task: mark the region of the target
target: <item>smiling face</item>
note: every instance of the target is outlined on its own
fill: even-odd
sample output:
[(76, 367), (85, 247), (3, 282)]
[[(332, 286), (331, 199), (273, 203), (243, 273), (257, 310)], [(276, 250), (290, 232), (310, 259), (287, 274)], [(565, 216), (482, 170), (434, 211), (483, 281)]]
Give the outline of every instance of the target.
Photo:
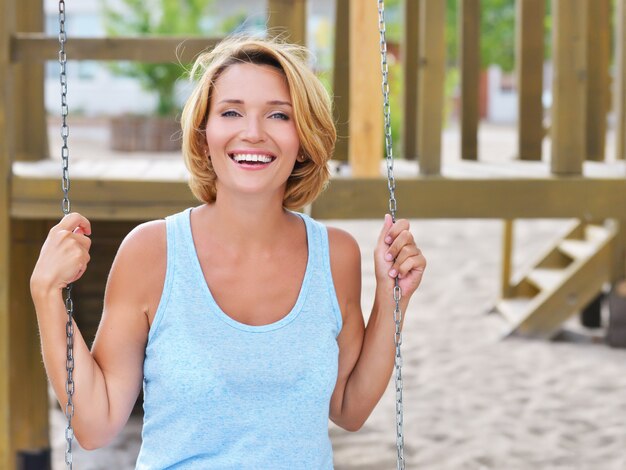
[(284, 74), (273, 66), (239, 63), (230, 66), (220, 74), (212, 89), (206, 128), (206, 139), (211, 162), (217, 177), (217, 193), (232, 190), (252, 194), (271, 193), (282, 199), (287, 180), (292, 173), (300, 147), (288, 85)]

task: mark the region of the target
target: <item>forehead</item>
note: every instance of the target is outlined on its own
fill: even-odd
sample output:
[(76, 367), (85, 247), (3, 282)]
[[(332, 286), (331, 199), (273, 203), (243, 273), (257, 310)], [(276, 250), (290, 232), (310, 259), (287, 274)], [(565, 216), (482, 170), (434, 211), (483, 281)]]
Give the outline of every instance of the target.
[(287, 80), (283, 72), (269, 65), (262, 65), (247, 63), (240, 63), (231, 65), (225, 69), (214, 83), (214, 90), (213, 97), (218, 96), (221, 98), (236, 98), (250, 94), (267, 96), (270, 100), (280, 98), (284, 100), (288, 100), (290, 96)]

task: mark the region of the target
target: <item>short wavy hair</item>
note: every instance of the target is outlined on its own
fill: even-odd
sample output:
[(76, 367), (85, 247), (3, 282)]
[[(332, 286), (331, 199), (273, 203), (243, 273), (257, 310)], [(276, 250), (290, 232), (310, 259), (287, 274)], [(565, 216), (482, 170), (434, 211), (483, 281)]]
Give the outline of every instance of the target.
[(207, 144), (205, 132), (214, 83), (229, 66), (240, 63), (246, 63), (271, 66), (282, 72), (286, 79), (292, 102), (295, 124), (300, 144), (300, 154), (305, 157), (303, 162), (297, 161), (287, 183), (282, 205), (288, 209), (297, 209), (311, 203), (325, 188), (330, 177), (328, 162), (333, 152), (336, 139), (336, 131), (332, 116), (331, 100), (327, 91), (307, 65), (308, 53), (304, 47), (272, 40), (238, 36), (225, 39), (210, 51), (202, 54), (198, 57), (191, 71), (191, 79), (199, 79), (183, 110), (181, 119), (182, 133), (182, 150), (185, 163), (190, 173), (189, 186), (196, 198), (208, 204), (215, 202), (217, 194), (216, 182), (217, 178), (210, 160), (206, 155)]

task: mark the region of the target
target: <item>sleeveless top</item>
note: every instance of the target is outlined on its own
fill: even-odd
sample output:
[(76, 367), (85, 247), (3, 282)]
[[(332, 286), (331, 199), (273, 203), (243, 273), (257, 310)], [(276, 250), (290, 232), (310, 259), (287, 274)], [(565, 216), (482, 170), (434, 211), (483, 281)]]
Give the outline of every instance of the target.
[(338, 364), (338, 345), (336, 339), (343, 325), (331, 274), (327, 231), (325, 227), (304, 214), (299, 214), (306, 226), (308, 257), (305, 274), (296, 303), (288, 314), (274, 323), (258, 326), (243, 324), (228, 316), (217, 304), (205, 280), (192, 237), (190, 216), (191, 208), (166, 218), (167, 238), (167, 265), (163, 292), (149, 333), (144, 362), (144, 418), (141, 447), (136, 465), (136, 469), (279, 470), (333, 470), (332, 448), (328, 433), (329, 402), (337, 380)]

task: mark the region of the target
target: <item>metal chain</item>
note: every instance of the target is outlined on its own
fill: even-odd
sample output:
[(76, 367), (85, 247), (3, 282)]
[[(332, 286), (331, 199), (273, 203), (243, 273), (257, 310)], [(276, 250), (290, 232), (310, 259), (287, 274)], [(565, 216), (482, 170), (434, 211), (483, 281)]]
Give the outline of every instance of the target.
[[(61, 134), (63, 143), (61, 149), (62, 165), (62, 188), (64, 197), (61, 204), (64, 215), (69, 214), (71, 207), (69, 196), (70, 183), (69, 172), (69, 153), (68, 144), (69, 128), (67, 124), (68, 109), (67, 100), (67, 78), (66, 71), (67, 59), (65, 48), (67, 38), (65, 28), (65, 0), (59, 0), (59, 38), (60, 47), (59, 54), (61, 98), (61, 115), (62, 119)], [(74, 330), (73, 321), (73, 303), (71, 295), (72, 283), (65, 288), (65, 306), (67, 314), (66, 333), (67, 346), (66, 355), (66, 365), (67, 377), (66, 384), (67, 402), (64, 410), (67, 421), (67, 426), (65, 432), (66, 445), (65, 458), (66, 468), (72, 470), (72, 445), (74, 434), (72, 426), (72, 419), (74, 415), (73, 395), (74, 389), (73, 372), (74, 368), (73, 345)]]
[[(396, 220), (397, 201), (395, 195), (396, 184), (393, 171), (394, 162), (392, 144), (388, 73), (387, 48), (384, 0), (378, 0), (378, 17), (379, 25), (382, 83), (384, 120), (387, 174), (389, 194), (389, 210), (394, 224)], [(393, 294), (395, 305), (394, 313), (395, 331), (394, 341), (395, 345), (395, 361), (396, 420), (397, 470), (405, 470), (404, 449), (403, 418), (403, 400), (402, 396), (403, 384), (401, 369), (402, 365), (402, 357), (401, 353), (402, 337), (401, 325), (402, 321), (402, 314), (400, 303), (402, 292), (396, 276)]]

